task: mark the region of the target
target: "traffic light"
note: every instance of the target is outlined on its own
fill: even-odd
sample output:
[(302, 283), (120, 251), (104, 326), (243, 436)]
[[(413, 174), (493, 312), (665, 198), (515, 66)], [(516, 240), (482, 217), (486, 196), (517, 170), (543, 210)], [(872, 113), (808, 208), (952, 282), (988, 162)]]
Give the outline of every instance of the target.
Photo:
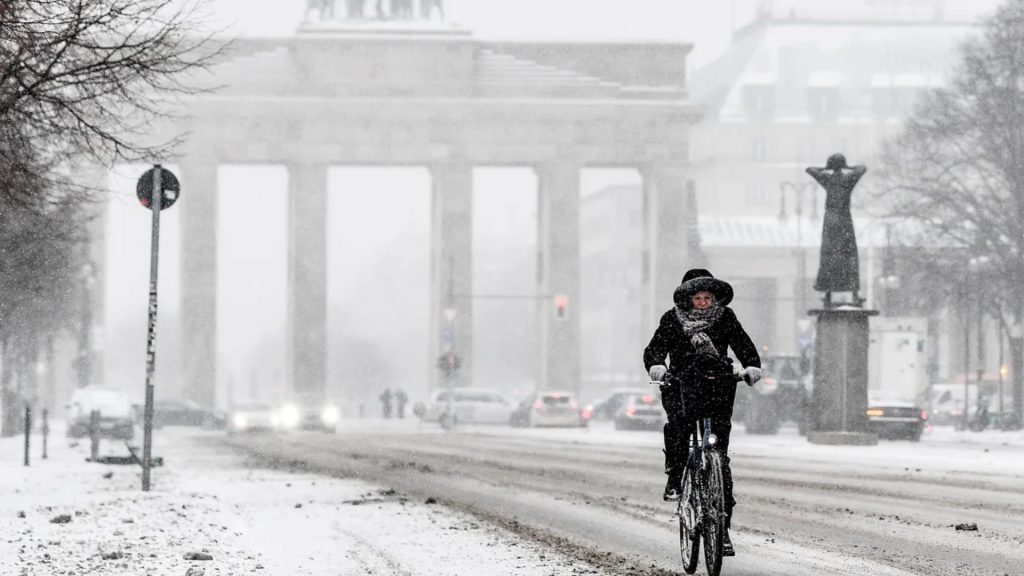
[(561, 319), (565, 319), (567, 316), (568, 298), (564, 295), (560, 294), (555, 296), (554, 301), (555, 306), (556, 318)]

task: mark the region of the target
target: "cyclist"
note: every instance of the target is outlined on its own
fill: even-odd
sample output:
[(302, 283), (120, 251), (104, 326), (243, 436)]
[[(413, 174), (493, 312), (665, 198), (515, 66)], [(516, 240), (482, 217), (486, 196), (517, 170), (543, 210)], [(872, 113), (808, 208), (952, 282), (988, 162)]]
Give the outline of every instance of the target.
[(760, 358), (756, 348), (728, 304), (734, 299), (731, 284), (713, 277), (706, 269), (691, 269), (685, 273), (681, 284), (674, 293), (675, 306), (662, 315), (659, 325), (644, 352), (645, 365), (652, 380), (662, 382), (670, 366), (673, 382), (661, 384), (662, 401), (668, 420), (664, 428), (665, 471), (668, 476), (663, 498), (667, 501), (679, 500), (679, 490), (687, 455), (690, 435), (693, 431), (695, 421), (709, 417), (719, 440), (719, 449), (723, 456), (723, 485), (727, 514), (725, 539), (723, 545), (725, 555), (734, 555), (728, 529), (735, 501), (732, 494), (733, 485), (728, 454), (731, 419), (736, 390), (736, 382), (731, 359), (726, 356), (729, 348), (744, 366), (743, 377), (751, 385), (761, 379)]

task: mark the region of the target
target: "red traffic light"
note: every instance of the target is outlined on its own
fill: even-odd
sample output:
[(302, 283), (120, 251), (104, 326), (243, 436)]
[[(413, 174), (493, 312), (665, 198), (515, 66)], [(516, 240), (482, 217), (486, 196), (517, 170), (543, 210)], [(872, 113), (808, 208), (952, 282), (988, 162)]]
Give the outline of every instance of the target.
[(556, 316), (561, 319), (565, 318), (567, 314), (568, 300), (567, 296), (560, 294), (554, 297), (554, 302), (555, 306)]

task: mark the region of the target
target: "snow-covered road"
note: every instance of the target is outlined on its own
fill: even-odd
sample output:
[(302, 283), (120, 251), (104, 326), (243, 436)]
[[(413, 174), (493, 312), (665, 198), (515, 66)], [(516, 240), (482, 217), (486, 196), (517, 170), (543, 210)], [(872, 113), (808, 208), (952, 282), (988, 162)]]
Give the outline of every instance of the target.
[[(773, 437), (746, 436), (739, 429), (733, 442), (738, 505), (734, 527), (739, 556), (726, 562), (726, 574), (772, 575), (873, 574), (982, 575), (1024, 574), (1024, 442), (1020, 433), (966, 435), (945, 430), (932, 430), (921, 443), (886, 442), (874, 447), (835, 447), (811, 445), (790, 430)], [(662, 484), (660, 438), (657, 433), (618, 433), (603, 426), (588, 430), (515, 430), (504, 428), (463, 428), (454, 434), (406, 422), (349, 425), (335, 436), (309, 434), (237, 443), (241, 448), (266, 454), (268, 465), (294, 465), (301, 460), (319, 472), (344, 476), (355, 475), (423, 497), (430, 496), (582, 559), (612, 569), (627, 566), (635, 573), (667, 573), (679, 570), (675, 523), (669, 506), (658, 501)], [(977, 522), (978, 531), (957, 531), (955, 524)]]

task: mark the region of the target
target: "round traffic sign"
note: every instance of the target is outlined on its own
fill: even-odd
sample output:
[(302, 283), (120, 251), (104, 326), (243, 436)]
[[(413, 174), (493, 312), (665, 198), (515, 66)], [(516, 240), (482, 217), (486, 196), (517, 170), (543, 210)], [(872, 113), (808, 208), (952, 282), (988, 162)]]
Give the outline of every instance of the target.
[(158, 168), (160, 169), (161, 197), (160, 210), (168, 208), (174, 204), (180, 194), (180, 184), (176, 176), (170, 170), (157, 166), (146, 171), (138, 180), (136, 190), (138, 198), (142, 206), (148, 209), (151, 207), (151, 200), (153, 188), (154, 171)]

